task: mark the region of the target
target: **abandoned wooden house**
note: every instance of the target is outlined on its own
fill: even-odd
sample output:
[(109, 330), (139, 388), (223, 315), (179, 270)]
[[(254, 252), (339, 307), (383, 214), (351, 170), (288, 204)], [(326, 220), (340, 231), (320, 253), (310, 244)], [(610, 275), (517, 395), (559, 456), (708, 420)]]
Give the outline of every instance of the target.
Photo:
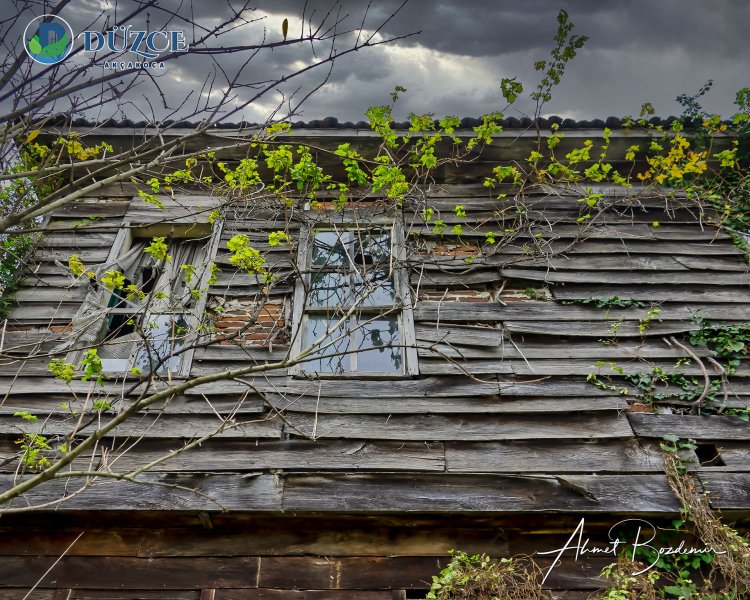
[[(64, 471), (6, 503), (0, 521), (0, 598), (231, 600), (267, 599), (370, 600), (423, 597), (453, 549), (499, 556), (542, 553), (563, 547), (583, 518), (591, 545), (606, 546), (610, 527), (629, 517), (663, 525), (679, 515), (680, 505), (664, 473), (663, 438), (694, 441), (682, 450), (691, 472), (726, 520), (748, 526), (750, 498), (747, 365), (721, 374), (707, 347), (690, 344), (690, 332), (750, 321), (749, 264), (708, 208), (683, 194), (647, 187), (528, 185), (520, 202), (510, 184), (482, 185), (494, 166), (523, 163), (537, 144), (536, 130), (507, 127), (473, 162), (441, 165), (420, 197), (407, 196), (400, 206), (376, 194), (338, 210), (332, 196), (282, 202), (259, 189), (238, 201), (185, 190), (158, 193), (162, 207), (142, 200), (134, 183), (109, 185), (52, 213), (24, 271), (0, 340), (3, 400), (0, 404), (0, 492), (36, 474), (45, 456), (105, 425), (142, 397), (151, 367), (159, 373), (148, 393), (228, 370), (256, 369), (172, 392), (101, 435), (93, 448)], [(564, 554), (543, 583), (556, 598), (581, 599), (604, 584), (599, 574), (613, 556)], [(348, 142), (362, 152), (379, 140), (372, 130), (331, 121), (293, 129), (288, 139), (321, 148)], [(624, 173), (644, 168), (644, 154), (625, 160), (628, 147), (649, 144), (650, 130), (613, 128), (608, 159)], [(77, 366), (95, 346), (106, 378), (54, 375), (48, 365), (54, 356)], [(562, 152), (602, 138), (603, 122), (565, 122)], [(128, 143), (132, 128), (101, 128), (85, 132), (91, 142)], [(329, 340), (300, 361), (289, 361), (328, 332)], [(205, 146), (238, 133), (224, 128), (200, 139)], [(113, 267), (123, 276), (109, 287), (95, 282)], [(159, 269), (153, 237), (165, 238)], [(72, 254), (84, 265), (78, 276), (67, 265)], [(34, 434), (47, 446), (29, 458)], [(554, 564), (552, 554), (536, 555), (542, 569)], [(259, 258), (254, 274), (237, 266)], [(66, 477), (68, 469), (102, 477)]]

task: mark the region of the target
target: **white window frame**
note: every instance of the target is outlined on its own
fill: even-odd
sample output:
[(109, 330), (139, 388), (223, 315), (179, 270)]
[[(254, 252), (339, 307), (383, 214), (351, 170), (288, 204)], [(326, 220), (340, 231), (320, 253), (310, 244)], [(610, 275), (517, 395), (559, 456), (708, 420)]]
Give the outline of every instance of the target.
[[(408, 277), (408, 270), (404, 267), (406, 255), (405, 241), (402, 224), (391, 219), (381, 221), (377, 219), (364, 225), (355, 223), (317, 224), (313, 226), (303, 226), (300, 231), (297, 265), (299, 275), (295, 284), (292, 319), (292, 344), (289, 356), (296, 357), (303, 349), (310, 314), (317, 312), (306, 307), (307, 296), (311, 287), (312, 275), (318, 272), (312, 268), (312, 256), (316, 233), (322, 231), (353, 231), (372, 232), (381, 231), (389, 233), (391, 237), (392, 256), (395, 261), (392, 271), (395, 309), (380, 311), (383, 316), (396, 316), (399, 329), (399, 343), (403, 358), (401, 371), (375, 372), (362, 372), (355, 369), (337, 373), (312, 371), (305, 361), (289, 368), (289, 375), (304, 377), (314, 376), (320, 378), (361, 378), (396, 379), (419, 374), (411, 295)], [(377, 319), (378, 307), (364, 310), (364, 314), (371, 314)], [(355, 366), (357, 353), (355, 350), (349, 355)], [(340, 318), (331, 318), (331, 324), (337, 322)], [(357, 319), (354, 314), (349, 319)]]

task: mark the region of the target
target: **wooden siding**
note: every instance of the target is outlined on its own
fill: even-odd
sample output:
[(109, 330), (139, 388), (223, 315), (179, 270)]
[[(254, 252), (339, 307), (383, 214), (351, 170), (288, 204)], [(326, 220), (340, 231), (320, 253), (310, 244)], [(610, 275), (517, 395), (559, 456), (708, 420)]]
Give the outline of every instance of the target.
[[(102, 442), (113, 468), (128, 470), (179, 448), (188, 440), (217, 431), (215, 439), (156, 466), (137, 483), (104, 478), (66, 500), (49, 520), (62, 530), (48, 535), (39, 525), (11, 518), (0, 524), (0, 600), (22, 597), (78, 532), (64, 523), (98, 522), (41, 583), (39, 598), (59, 599), (50, 589), (72, 590), (66, 599), (340, 598), (370, 600), (393, 597), (390, 590), (426, 588), (449, 548), (479, 549), (495, 555), (535, 550), (511, 519), (538, 518), (532, 528), (568, 527), (582, 516), (596, 520), (604, 531), (623, 514), (667, 518), (680, 508), (664, 476), (659, 441), (669, 433), (714, 446), (725, 464), (691, 468), (716, 507), (743, 516), (750, 510), (749, 426), (737, 417), (677, 414), (686, 403), (668, 402), (657, 413), (639, 412), (632, 385), (619, 382), (630, 394), (594, 387), (586, 377), (613, 375), (607, 361), (632, 374), (658, 367), (671, 371), (684, 353), (668, 339), (696, 329), (695, 315), (726, 324), (750, 321), (749, 268), (729, 237), (697, 218), (695, 209), (678, 198), (667, 212), (664, 200), (644, 198), (634, 207), (616, 191), (610, 191), (611, 208), (589, 228), (580, 227), (578, 195), (549, 196), (541, 189), (528, 202), (534, 224), (526, 233), (467, 264), (464, 255), (417, 250), (408, 255), (416, 297), (414, 316), (420, 376), (384, 381), (352, 378), (309, 380), (274, 372), (237, 381), (218, 381), (189, 390), (110, 433)], [(165, 214), (132, 199), (133, 188), (113, 186), (54, 214), (50, 225), (67, 229), (46, 235), (36, 250), (3, 333), (0, 361), (0, 489), (17, 478), (18, 410), (49, 417), (22, 429), (64, 435), (70, 428), (70, 413), (60, 405), (91, 391), (91, 383), (75, 381), (69, 387), (49, 377), (46, 354), (61, 340), (86, 294), (86, 284), (72, 279), (64, 263), (75, 252), (87, 266), (104, 260), (122, 223), (186, 222), (186, 206), (214, 206), (201, 197), (180, 196)], [(209, 302), (250, 299), (261, 291), (256, 280), (231, 271), (224, 245), (232, 233), (246, 232), (281, 276), (271, 295), (281, 303), (291, 302), (293, 251), (267, 245), (266, 232), (288, 227), (283, 210), (259, 209), (251, 219), (227, 220), (217, 261), (224, 271), (209, 291)], [(480, 223), (504, 206), (478, 185), (445, 184), (433, 198), (446, 223), (479, 223), (465, 229), (461, 244), (477, 243), (492, 227)], [(288, 350), (284, 341), (271, 344), (214, 345), (194, 353), (192, 376), (281, 359)], [(599, 561), (562, 567), (550, 581), (554, 590), (591, 590), (598, 586)], [(746, 408), (750, 399), (750, 370), (744, 364), (729, 381), (727, 407)], [(658, 304), (662, 312), (644, 329), (650, 307), (601, 309), (575, 301), (614, 297)], [(58, 480), (40, 486), (12, 504), (43, 503), (77, 489), (76, 483)], [(435, 236), (428, 224), (413, 225), (430, 247), (459, 245), (457, 238)], [(105, 390), (117, 411), (122, 405), (122, 382), (108, 382)], [(261, 513), (280, 526), (272, 534), (246, 522)], [(541, 239), (551, 256), (528, 258), (527, 246)], [(101, 591), (110, 581), (127, 592), (110, 596)], [(463, 518), (459, 531), (446, 528), (444, 518)], [(457, 219), (451, 210), (457, 203), (466, 207), (467, 219)], [(309, 536), (299, 519), (320, 521)], [(119, 515), (111, 527), (100, 521), (110, 512)], [(700, 378), (696, 364), (678, 370)], [(150, 519), (169, 531), (148, 529)], [(294, 221), (287, 229), (295, 236), (300, 224)]]

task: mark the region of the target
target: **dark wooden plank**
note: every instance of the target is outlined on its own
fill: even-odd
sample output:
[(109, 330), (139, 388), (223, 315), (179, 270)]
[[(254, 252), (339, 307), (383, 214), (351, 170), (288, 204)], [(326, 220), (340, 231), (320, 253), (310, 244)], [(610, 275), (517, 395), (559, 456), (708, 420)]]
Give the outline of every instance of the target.
[[(138, 478), (144, 483), (99, 479), (85, 491), (66, 500), (62, 505), (68, 511), (82, 511), (101, 510), (103, 506), (110, 510), (150, 511), (157, 510), (177, 511), (214, 510), (243, 510), (272, 511), (281, 509), (281, 489), (276, 475), (263, 474), (222, 474), (200, 475), (178, 474), (145, 474)], [(72, 490), (79, 489), (75, 482), (57, 480), (38, 486), (13, 502), (12, 506), (34, 505), (68, 496)], [(12, 486), (13, 475), (0, 475), (0, 489), (8, 489)]]
[(440, 559), (436, 557), (356, 557), (332, 559), (321, 557), (263, 557), (261, 561), (260, 570), (259, 587), (279, 587), (286, 586), (295, 589), (396, 589), (429, 587), (433, 575), (437, 574), (447, 562), (447, 558)]
[[(76, 589), (71, 591), (70, 596), (66, 595), (62, 600), (201, 600), (201, 590), (121, 590), (117, 589), (111, 590), (98, 590)], [(36, 598), (36, 593), (32, 597)]]
[(630, 413), (628, 418), (636, 434), (642, 437), (661, 438), (667, 434), (675, 435), (682, 438), (692, 438), (698, 440), (750, 440), (750, 425), (739, 418), (727, 415), (701, 416), (662, 414)]
[(632, 437), (632, 431), (624, 415), (613, 413), (606, 413), (559, 415), (530, 414), (486, 415), (360, 415), (323, 415), (313, 416), (288, 413), (286, 418), (289, 425), (286, 429), (291, 434), (311, 436), (314, 430), (317, 438), (342, 438), (425, 441), (434, 440), (446, 441), (453, 440), (477, 441), (527, 439), (563, 439)]
[[(150, 589), (156, 583), (160, 588), (185, 589), (239, 585), (250, 587), (257, 572), (260, 559), (255, 557), (236, 557), (232, 559), (204, 557), (200, 558), (161, 558), (143, 559), (127, 557), (63, 557), (50, 574), (42, 579), (41, 587), (57, 586), (71, 588), (107, 588), (114, 584), (121, 590)], [(0, 564), (0, 587), (17, 587), (34, 585), (53, 563), (52, 557), (6, 557)]]
[[(9, 588), (4, 589), (0, 587), (0, 600), (26, 600), (29, 592), (29, 586), (26, 587), (13, 589)], [(47, 589), (37, 588), (31, 597), (35, 600), (60, 600), (57, 595), (57, 591), (53, 589)]]
[(216, 590), (213, 600), (392, 600), (393, 597), (391, 591), (387, 590), (372, 591), (360, 590), (298, 590), (262, 588), (256, 589), (224, 589)]
[(709, 499), (712, 507), (719, 510), (737, 509), (746, 511), (750, 505), (750, 473), (734, 473), (720, 472), (714, 473), (702, 471), (698, 474), (698, 478), (710, 495)]
[(289, 475), (285, 481), (283, 504), (285, 510), (330, 510), (352, 512), (371, 511), (418, 512), (483, 512), (576, 511), (583, 513), (613, 512), (624, 513), (677, 513), (679, 506), (663, 475), (566, 475), (563, 483), (551, 476), (447, 475), (351, 475)]
[(633, 440), (602, 440), (595, 443), (585, 443), (580, 441), (490, 442), (479, 443), (469, 442), (449, 442), (445, 443), (446, 467), (447, 472), (464, 473), (490, 472), (495, 473), (587, 473), (663, 472), (663, 463), (661, 452), (651, 447), (643, 447)]

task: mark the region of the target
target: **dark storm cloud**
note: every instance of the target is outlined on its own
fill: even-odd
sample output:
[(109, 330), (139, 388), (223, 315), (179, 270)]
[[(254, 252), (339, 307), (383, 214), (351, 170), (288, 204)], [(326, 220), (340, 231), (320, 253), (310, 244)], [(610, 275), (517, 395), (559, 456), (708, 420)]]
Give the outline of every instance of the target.
[[(703, 104), (710, 110), (730, 115), (736, 89), (750, 84), (750, 69), (747, 62), (750, 40), (743, 28), (750, 22), (750, 4), (742, 0), (526, 0), (522, 2), (475, 0), (412, 0), (389, 21), (400, 0), (376, 0), (368, 7), (366, 0), (342, 0), (339, 15), (348, 15), (343, 28), (356, 28), (366, 15), (365, 28), (371, 30), (381, 25), (384, 38), (422, 32), (418, 35), (340, 58), (326, 86), (305, 104), (303, 117), (307, 120), (333, 115), (343, 120), (360, 120), (367, 106), (388, 101), (388, 92), (397, 84), (409, 88), (397, 107), (399, 118), (411, 111), (472, 116), (501, 108), (499, 78), (517, 76), (529, 92), (539, 79), (532, 66), (535, 61), (548, 56), (559, 8), (567, 9), (578, 33), (588, 35), (590, 40), (569, 67), (545, 112), (588, 118), (637, 113), (642, 102), (651, 101), (662, 116), (681, 112), (674, 98), (681, 93), (694, 93), (710, 77), (716, 82)], [(334, 3), (327, 0), (312, 0), (306, 4), (298, 0), (257, 0), (255, 13), (247, 13), (246, 18), (266, 17), (259, 22), (234, 29), (222, 40), (222, 44), (254, 43), (264, 38), (279, 40), (282, 18), (290, 18), (289, 38), (299, 36), (302, 10), (315, 27)], [(205, 79), (216, 70), (209, 58), (190, 56), (171, 64), (159, 83), (172, 107), (189, 93), (197, 96)], [(309, 47), (289, 47), (260, 54), (240, 78), (245, 83), (273, 80), (312, 60)], [(243, 2), (219, 0), (210, 2), (162, 0), (163, 7), (181, 6), (180, 16), (207, 28), (230, 16)], [(64, 14), (78, 32), (95, 20), (99, 26), (114, 15), (114, 3), (101, 0), (74, 0)], [(280, 89), (288, 95), (297, 89), (301, 95), (323, 81), (323, 70), (296, 79)], [(240, 116), (260, 121), (278, 98), (275, 94), (245, 109)], [(230, 76), (238, 71), (247, 55), (222, 55), (221, 66)], [(161, 28), (169, 18), (166, 12), (150, 9), (148, 18), (151, 30)], [(144, 95), (159, 100), (146, 85), (128, 100), (146, 111)], [(170, 26), (201, 36), (201, 29), (187, 28), (185, 21), (172, 18)], [(116, 11), (119, 18), (134, 8), (135, 0), (121, 0)], [(350, 34), (337, 41), (338, 50), (347, 48), (353, 39)], [(519, 102), (515, 110), (526, 114), (532, 109), (528, 100)], [(252, 90), (240, 89), (237, 102), (251, 97)], [(133, 25), (146, 22), (144, 13)]]

